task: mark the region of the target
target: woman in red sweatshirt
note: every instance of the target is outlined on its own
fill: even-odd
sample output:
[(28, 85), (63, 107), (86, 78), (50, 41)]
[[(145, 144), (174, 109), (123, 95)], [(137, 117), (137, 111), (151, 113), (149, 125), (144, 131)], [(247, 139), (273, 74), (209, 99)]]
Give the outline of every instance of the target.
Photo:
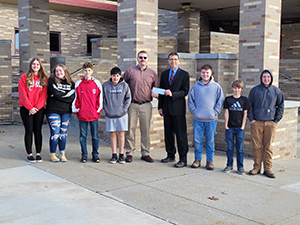
[[(47, 76), (44, 68), (39, 58), (33, 58), (30, 62), (29, 70), (24, 74), (20, 78), (18, 86), (19, 96), (20, 113), (23, 123), (25, 130), (24, 143), (25, 141), (25, 147), (27, 154), (27, 162), (42, 162), (41, 152), (42, 146), (42, 127), (44, 116), (44, 111), (45, 103), (47, 99)], [(35, 144), (36, 152), (36, 158), (33, 157), (32, 151), (32, 147), (33, 133), (34, 135)]]

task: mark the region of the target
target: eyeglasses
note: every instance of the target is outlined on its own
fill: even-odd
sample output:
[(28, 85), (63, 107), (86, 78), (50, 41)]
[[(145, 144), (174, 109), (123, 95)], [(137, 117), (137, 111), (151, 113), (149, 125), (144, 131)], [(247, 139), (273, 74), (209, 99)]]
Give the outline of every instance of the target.
[(176, 61), (180, 59), (175, 59), (177, 58), (173, 59), (169, 58), (171, 59), (167, 59), (171, 61)]
[(145, 57), (139, 56), (139, 59), (147, 59), (147, 57)]

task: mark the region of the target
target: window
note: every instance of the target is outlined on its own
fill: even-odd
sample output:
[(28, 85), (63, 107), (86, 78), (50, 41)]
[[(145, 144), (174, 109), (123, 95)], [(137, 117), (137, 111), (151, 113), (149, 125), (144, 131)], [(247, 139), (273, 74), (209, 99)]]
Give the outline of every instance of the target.
[(14, 31), (14, 46), (16, 54), (18, 51), (19, 53), (19, 32), (18, 28), (15, 28)]
[(61, 48), (60, 41), (60, 32), (56, 32), (50, 31), (50, 53), (55, 54), (60, 54), (60, 46)]
[(92, 51), (92, 44), (91, 39), (96, 38), (100, 38), (103, 36), (99, 35), (89, 35), (88, 33), (87, 38), (87, 55), (91, 55)]
[[(50, 31), (50, 53), (55, 54), (60, 54), (60, 47), (61, 49), (60, 40), (60, 32), (56, 32)], [(19, 52), (19, 29), (17, 28), (15, 28), (14, 34), (15, 48), (15, 52)]]

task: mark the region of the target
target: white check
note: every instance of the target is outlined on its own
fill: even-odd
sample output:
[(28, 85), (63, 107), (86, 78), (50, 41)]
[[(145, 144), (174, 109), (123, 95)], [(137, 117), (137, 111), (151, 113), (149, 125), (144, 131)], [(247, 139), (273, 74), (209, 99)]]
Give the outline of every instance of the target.
[(165, 89), (164, 89), (153, 87), (152, 91), (158, 94), (163, 95), (164, 95), (164, 93)]

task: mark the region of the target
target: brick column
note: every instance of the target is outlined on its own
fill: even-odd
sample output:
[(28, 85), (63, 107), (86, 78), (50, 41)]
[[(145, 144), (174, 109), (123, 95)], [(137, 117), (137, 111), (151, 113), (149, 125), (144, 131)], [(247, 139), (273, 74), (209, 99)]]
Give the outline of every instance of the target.
[(274, 78), (273, 84), (278, 86), (279, 58), (280, 34), (281, 8), (281, 0), (276, 1), (270, 0), (261, 1), (245, 0), (240, 0), (240, 22), (239, 45), (239, 77), (246, 83), (244, 94), (247, 95), (252, 87), (260, 83), (260, 74), (263, 69), (269, 69), (273, 72)]
[(29, 63), (32, 58), (36, 57), (40, 58), (49, 76), (50, 67), (49, 28), (49, 0), (18, 0), (19, 22), (19, 46), (20, 60), (20, 74), (25, 73), (29, 67)]
[(192, 8), (188, 8), (178, 12), (178, 52), (191, 53), (199, 53), (200, 37), (200, 12)]
[(123, 71), (130, 66), (136, 65), (136, 55), (140, 50), (144, 50), (148, 52), (149, 60), (148, 64), (150, 68), (156, 71), (157, 69), (157, 51), (158, 21), (158, 0), (118, 0), (118, 65), (121, 69)]
[(12, 76), (11, 57), (11, 45), (12, 41), (10, 40), (0, 40), (0, 123), (7, 122), (12, 122)]

